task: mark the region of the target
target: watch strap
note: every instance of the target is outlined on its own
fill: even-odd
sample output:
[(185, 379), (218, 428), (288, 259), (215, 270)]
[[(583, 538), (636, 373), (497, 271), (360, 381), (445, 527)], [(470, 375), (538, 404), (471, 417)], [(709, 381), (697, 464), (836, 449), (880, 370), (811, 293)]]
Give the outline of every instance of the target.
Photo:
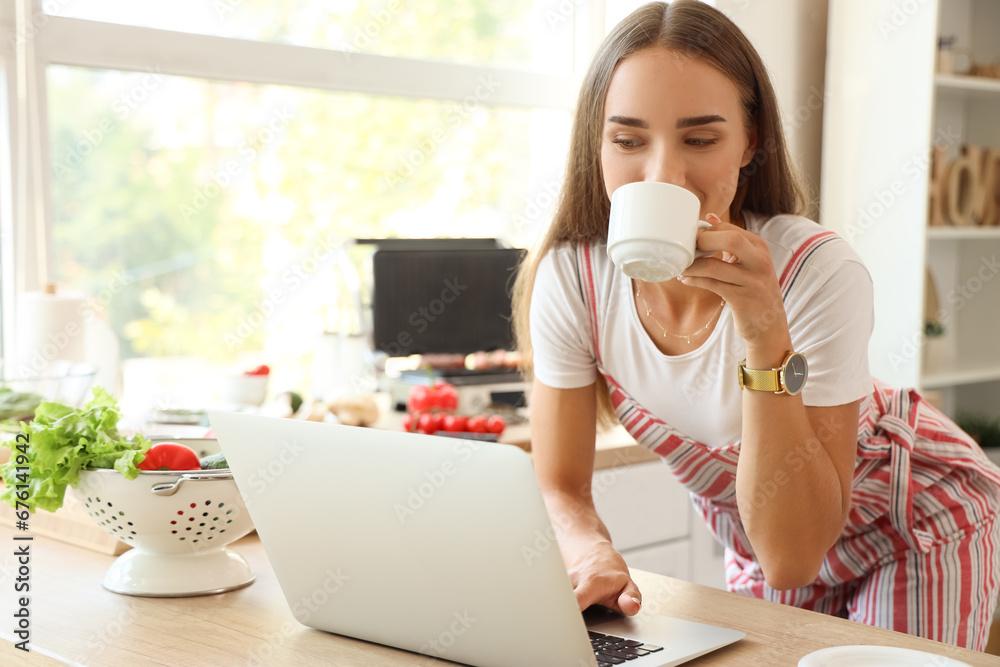
[(783, 388), (780, 381), (780, 377), (781, 369), (746, 369), (745, 360), (739, 363), (740, 384), (741, 388), (759, 391), (778, 393), (782, 392)]

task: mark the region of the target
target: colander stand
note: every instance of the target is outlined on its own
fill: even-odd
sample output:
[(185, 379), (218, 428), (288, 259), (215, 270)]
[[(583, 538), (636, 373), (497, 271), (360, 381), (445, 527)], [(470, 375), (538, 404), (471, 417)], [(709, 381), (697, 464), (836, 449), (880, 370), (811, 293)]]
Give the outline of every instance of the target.
[(119, 594), (150, 597), (190, 597), (216, 594), (244, 588), (254, 582), (256, 575), (241, 555), (227, 548), (223, 547), (196, 554), (165, 554), (135, 547), (117, 558), (103, 578), (102, 585), (108, 590)]
[(86, 483), (74, 487), (74, 492), (100, 527), (134, 547), (114, 560), (101, 583), (108, 590), (119, 594), (152, 597), (184, 597), (210, 595), (235, 590), (253, 583), (257, 576), (243, 557), (226, 546), (253, 529), (229, 470), (178, 472), (143, 472), (138, 480), (127, 480), (113, 470), (87, 471)]

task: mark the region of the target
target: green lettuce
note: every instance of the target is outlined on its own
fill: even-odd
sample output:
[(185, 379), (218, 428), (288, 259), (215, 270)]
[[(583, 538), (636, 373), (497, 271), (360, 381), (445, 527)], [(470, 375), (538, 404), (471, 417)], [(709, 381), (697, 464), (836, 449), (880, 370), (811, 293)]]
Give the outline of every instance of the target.
[[(24, 483), (27, 472), (28, 499), (24, 502), (32, 513), (37, 509), (56, 511), (62, 506), (66, 487), (78, 483), (80, 471), (89, 468), (113, 468), (130, 480), (138, 476), (137, 464), (143, 460), (151, 443), (141, 435), (122, 437), (116, 428), (121, 416), (116, 400), (102, 387), (94, 387), (92, 400), (79, 410), (54, 402), (44, 401), (37, 407), (33, 421), (22, 423), (22, 435), (27, 436), (26, 453), (16, 448), (24, 443), (24, 437), (1, 443), (12, 450), (10, 460), (0, 466), (0, 474), (7, 486), (0, 495), (0, 500), (16, 507), (16, 484)], [(28, 470), (18, 469), (18, 457), (26, 454)]]

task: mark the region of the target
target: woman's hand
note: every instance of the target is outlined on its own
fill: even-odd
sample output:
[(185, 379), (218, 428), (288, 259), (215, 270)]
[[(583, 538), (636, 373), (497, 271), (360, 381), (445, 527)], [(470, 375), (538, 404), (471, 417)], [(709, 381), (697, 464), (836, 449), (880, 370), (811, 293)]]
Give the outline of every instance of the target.
[(583, 553), (569, 566), (568, 570), (580, 610), (584, 610), (596, 603), (617, 612), (632, 616), (638, 613), (641, 607), (641, 595), (636, 585), (632, 580), (624, 560), (609, 542), (598, 542)]
[(597, 513), (591, 495), (596, 433), (596, 385), (573, 389), (558, 389), (547, 386), (535, 378), (532, 392), (530, 425), (534, 468), (543, 492), (543, 499), (556, 531), (556, 538), (581, 611), (596, 603), (628, 616), (637, 614), (641, 605), (641, 594), (630, 576), (624, 560), (612, 545), (609, 533)]
[(738, 333), (748, 344), (765, 343), (788, 339), (788, 327), (779, 284), (766, 241), (757, 235), (733, 224), (724, 222), (716, 215), (710, 213), (705, 219), (713, 226), (700, 232), (697, 241), (697, 249), (715, 253), (711, 256), (696, 259), (678, 279), (686, 285), (706, 289), (719, 295), (730, 306)]

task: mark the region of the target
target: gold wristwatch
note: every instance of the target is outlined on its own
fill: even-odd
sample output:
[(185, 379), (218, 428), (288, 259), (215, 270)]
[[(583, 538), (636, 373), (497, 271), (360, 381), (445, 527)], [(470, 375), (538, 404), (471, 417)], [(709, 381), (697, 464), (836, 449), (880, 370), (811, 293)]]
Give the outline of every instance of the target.
[(738, 376), (740, 388), (761, 391), (793, 395), (800, 393), (808, 377), (808, 366), (805, 358), (801, 353), (789, 352), (786, 356), (780, 367), (762, 370), (746, 368), (746, 359), (740, 361), (738, 367)]

